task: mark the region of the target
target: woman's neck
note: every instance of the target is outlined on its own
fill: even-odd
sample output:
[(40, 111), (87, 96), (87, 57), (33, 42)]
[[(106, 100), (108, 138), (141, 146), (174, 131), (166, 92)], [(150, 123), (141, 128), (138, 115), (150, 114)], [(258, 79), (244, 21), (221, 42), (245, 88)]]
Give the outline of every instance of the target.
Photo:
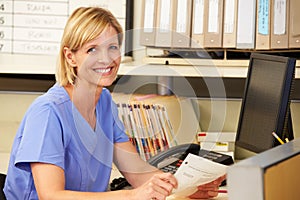
[(95, 129), (96, 125), (96, 106), (102, 92), (103, 87), (83, 87), (82, 85), (78, 84), (73, 85), (69, 84), (69, 85), (65, 86), (65, 88), (71, 100), (77, 109), (88, 123), (89, 123), (93, 130)]

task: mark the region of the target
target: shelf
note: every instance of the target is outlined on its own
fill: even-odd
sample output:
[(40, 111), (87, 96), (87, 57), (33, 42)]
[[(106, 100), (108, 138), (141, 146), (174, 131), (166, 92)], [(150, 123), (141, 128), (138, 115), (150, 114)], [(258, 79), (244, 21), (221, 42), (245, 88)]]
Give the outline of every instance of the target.
[[(169, 64), (167, 65), (157, 59), (152, 60), (151, 64), (145, 62), (150, 62), (149, 58), (146, 58), (143, 63), (125, 63), (121, 66), (119, 71), (119, 75), (136, 75), (141, 76), (145, 75), (152, 76), (157, 76), (190, 77), (212, 77), (235, 78), (246, 78), (247, 74), (249, 61), (247, 60), (210, 60), (202, 59), (204, 60), (194, 59), (168, 59)], [(300, 67), (296, 67), (295, 77), (300, 79)], [(300, 66), (299, 60), (297, 60), (297, 66)]]
[[(247, 72), (249, 61), (247, 60), (235, 60), (213, 59), (184, 59), (168, 58), (168, 65), (164, 64), (167, 58), (160, 59), (147, 57), (141, 62), (130, 62), (130, 59), (124, 58), (119, 70), (119, 75), (157, 76), (191, 77), (214, 77), (237, 78), (244, 78), (247, 76)], [(23, 74), (47, 74), (54, 75), (56, 66), (56, 58), (53, 56), (15, 55), (7, 54), (0, 54), (0, 73)], [(300, 61), (297, 59), (296, 78), (300, 78)]]
[(172, 65), (152, 64), (142, 63), (127, 63), (120, 66), (119, 75), (136, 75), (141, 76), (145, 75), (150, 76), (163, 76), (186, 77), (225, 77), (238, 78), (242, 77), (243, 78), (247, 76), (247, 67), (229, 66), (226, 67), (213, 65), (193, 65), (195, 66), (189, 65), (178, 65), (180, 64)]

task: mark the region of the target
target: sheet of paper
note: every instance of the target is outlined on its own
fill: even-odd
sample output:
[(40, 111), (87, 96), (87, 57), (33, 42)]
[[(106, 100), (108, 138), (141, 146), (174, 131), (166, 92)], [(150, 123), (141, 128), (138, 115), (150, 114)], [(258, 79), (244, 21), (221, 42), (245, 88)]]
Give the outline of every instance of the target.
[(228, 166), (214, 162), (210, 160), (204, 158), (193, 154), (188, 154), (188, 155), (183, 162), (174, 175), (178, 181), (178, 188), (174, 190), (172, 196), (181, 197), (185, 197), (190, 195), (197, 191), (197, 186), (208, 183), (226, 174), (226, 170)]

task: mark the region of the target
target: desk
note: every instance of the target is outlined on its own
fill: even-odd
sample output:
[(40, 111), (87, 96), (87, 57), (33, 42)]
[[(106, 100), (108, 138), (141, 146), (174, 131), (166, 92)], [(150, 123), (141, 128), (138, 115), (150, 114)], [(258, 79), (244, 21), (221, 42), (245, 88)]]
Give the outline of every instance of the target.
[[(121, 177), (122, 176), (118, 169), (117, 169), (115, 165), (113, 165), (112, 170), (111, 176), (111, 180), (110, 182), (115, 178)], [(213, 198), (213, 200), (228, 200), (228, 194), (226, 193), (219, 193), (218, 197), (217, 198)], [(175, 197), (171, 195), (172, 196), (167, 197), (167, 200), (192, 200), (188, 198), (183, 198)]]
[[(7, 173), (7, 171), (9, 160), (10, 154), (8, 153), (0, 153), (0, 173), (5, 174)], [(121, 177), (122, 176), (121, 174), (115, 166), (113, 165), (111, 177), (111, 180), (117, 177)], [(225, 193), (220, 193), (217, 198), (214, 198), (214, 200), (228, 200), (228, 195)], [(171, 195), (171, 196), (168, 197), (167, 200), (188, 200), (188, 198), (176, 198)]]
[[(217, 196), (219, 197), (213, 198), (211, 199), (215, 200), (228, 200), (228, 194), (226, 193), (221, 193)], [(192, 200), (188, 198), (180, 198), (176, 197), (178, 198), (172, 196), (172, 195), (168, 197), (167, 196), (167, 200)]]

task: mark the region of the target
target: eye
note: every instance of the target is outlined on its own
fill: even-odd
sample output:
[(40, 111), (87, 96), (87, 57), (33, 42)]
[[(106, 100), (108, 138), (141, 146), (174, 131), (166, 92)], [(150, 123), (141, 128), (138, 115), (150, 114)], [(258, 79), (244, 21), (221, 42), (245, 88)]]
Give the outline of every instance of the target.
[(110, 44), (109, 49), (114, 50), (119, 50), (119, 46), (117, 45), (111, 45)]
[(96, 51), (96, 48), (94, 47), (90, 48), (87, 50), (87, 53), (91, 53)]

